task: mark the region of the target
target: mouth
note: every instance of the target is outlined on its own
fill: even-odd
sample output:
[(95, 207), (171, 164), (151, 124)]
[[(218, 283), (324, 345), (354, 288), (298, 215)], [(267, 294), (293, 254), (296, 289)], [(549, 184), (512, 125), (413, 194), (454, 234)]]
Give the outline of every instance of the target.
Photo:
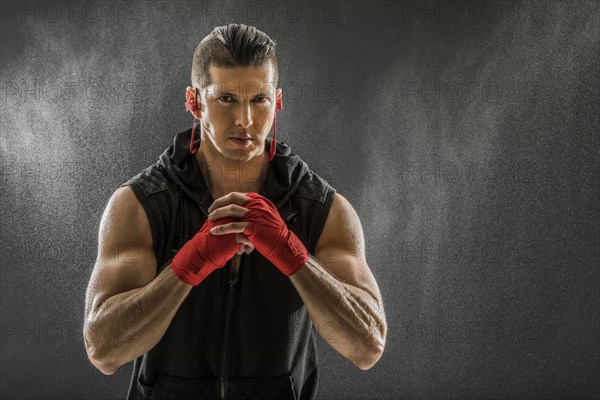
[(251, 145), (253, 141), (253, 139), (248, 137), (230, 137), (230, 140), (237, 145), (241, 147), (247, 147)]

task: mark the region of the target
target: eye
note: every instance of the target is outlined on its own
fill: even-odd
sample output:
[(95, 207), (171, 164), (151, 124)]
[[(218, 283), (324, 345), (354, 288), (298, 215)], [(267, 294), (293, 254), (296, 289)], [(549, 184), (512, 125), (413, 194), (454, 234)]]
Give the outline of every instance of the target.
[(219, 100), (225, 102), (225, 103), (229, 103), (230, 101), (226, 99), (231, 99), (233, 98), (229, 95), (224, 95), (220, 97), (219, 96)]
[[(223, 95), (219, 97), (218, 100), (225, 103), (235, 102), (235, 98), (234, 98), (230, 95)], [(265, 96), (257, 96), (255, 99), (255, 101), (259, 103), (263, 103), (269, 101), (269, 99)]]

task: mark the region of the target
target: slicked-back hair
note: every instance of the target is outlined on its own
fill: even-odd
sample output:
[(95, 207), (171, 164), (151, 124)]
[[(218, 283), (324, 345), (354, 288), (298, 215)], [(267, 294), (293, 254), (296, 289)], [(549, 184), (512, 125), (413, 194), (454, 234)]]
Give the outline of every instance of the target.
[(209, 66), (223, 67), (252, 66), (260, 67), (270, 62), (273, 66), (274, 76), (274, 82), (268, 83), (277, 87), (278, 81), (278, 67), (275, 52), (276, 42), (263, 32), (254, 27), (241, 24), (230, 24), (217, 27), (199, 43), (194, 53), (192, 64), (191, 79), (193, 87), (203, 90), (208, 85), (213, 83), (209, 71)]

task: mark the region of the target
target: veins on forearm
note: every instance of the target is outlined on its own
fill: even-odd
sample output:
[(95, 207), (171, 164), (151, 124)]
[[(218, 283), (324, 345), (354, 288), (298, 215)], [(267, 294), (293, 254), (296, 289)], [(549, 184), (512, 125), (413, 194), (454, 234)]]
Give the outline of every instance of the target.
[(139, 300), (139, 292), (130, 297), (123, 300), (124, 294), (120, 294), (107, 299), (94, 313), (91, 319), (87, 320), (85, 325), (87, 334), (86, 341), (95, 341), (102, 340), (111, 346), (130, 345), (136, 342), (136, 337), (139, 333), (140, 323), (142, 319), (142, 311), (141, 304)]
[(341, 278), (333, 275), (313, 257), (309, 256), (306, 266), (300, 270), (302, 275), (295, 274), (291, 276), (293, 283), (299, 287), (300, 294), (305, 293), (309, 304), (313, 298), (312, 305), (321, 313), (336, 318), (342, 334), (349, 335), (352, 329), (361, 340), (368, 340), (375, 349), (383, 346), (382, 340), (385, 334), (384, 322), (385, 318), (382, 304), (369, 293), (346, 282)]

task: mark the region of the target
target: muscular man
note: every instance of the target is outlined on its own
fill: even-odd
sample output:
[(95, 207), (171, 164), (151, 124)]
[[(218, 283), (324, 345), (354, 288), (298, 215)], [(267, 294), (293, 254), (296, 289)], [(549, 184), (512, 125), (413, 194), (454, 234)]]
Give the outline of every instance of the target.
[(103, 374), (112, 375), (124, 364), (135, 361), (127, 399), (189, 398), (214, 399), (314, 399), (318, 389), (318, 368), (315, 331), (339, 353), (363, 371), (372, 367), (381, 357), (385, 344), (387, 327), (379, 288), (365, 260), (363, 233), (359, 219), (351, 204), (285, 145), (267, 137), (282, 101), (274, 43), (266, 34), (252, 27), (234, 24), (217, 28), (198, 45), (192, 61), (192, 87), (187, 87), (187, 108), (201, 123), (176, 135), (173, 143), (154, 164), (119, 187), (109, 201), (100, 223), (98, 257), (88, 286), (85, 311), (84, 337), (88, 358)]

